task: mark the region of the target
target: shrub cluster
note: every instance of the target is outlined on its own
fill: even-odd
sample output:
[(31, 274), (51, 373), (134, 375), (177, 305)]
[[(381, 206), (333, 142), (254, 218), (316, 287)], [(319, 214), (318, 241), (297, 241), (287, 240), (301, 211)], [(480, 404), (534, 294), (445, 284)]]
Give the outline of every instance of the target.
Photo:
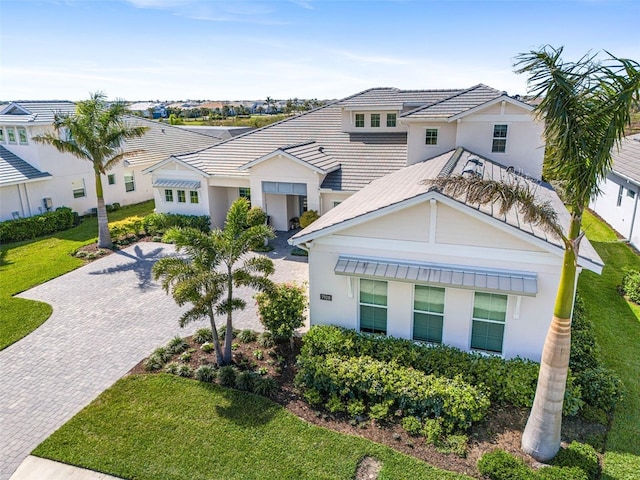
[(640, 271), (636, 270), (630, 270), (623, 275), (621, 288), (624, 294), (628, 299), (637, 304), (640, 304)]
[(487, 412), (490, 402), (485, 393), (458, 378), (450, 379), (429, 375), (409, 367), (402, 366), (394, 361), (380, 361), (367, 356), (346, 357), (333, 354), (322, 356), (301, 354), (298, 358), (299, 372), (296, 378), (296, 384), (306, 390), (311, 390), (322, 403), (332, 412), (347, 411), (351, 403), (361, 401), (370, 417), (379, 420), (388, 420), (393, 416), (412, 416), (422, 418), (441, 418), (445, 434), (460, 430), (466, 430), (472, 422), (482, 420)]
[[(353, 330), (332, 326), (313, 326), (304, 338), (303, 355), (311, 357), (316, 356), (339, 355), (351, 357), (368, 356), (380, 361), (388, 363), (394, 361), (402, 366), (411, 367), (424, 373), (453, 379), (458, 378), (487, 392), (492, 402), (500, 404), (508, 404), (520, 407), (531, 407), (536, 389), (539, 366), (537, 363), (519, 358), (506, 360), (496, 356), (485, 356), (478, 353), (465, 352), (445, 345), (431, 346), (416, 343), (410, 340), (359, 333)], [(576, 414), (582, 405), (580, 389), (574, 383), (570, 374), (565, 397), (565, 414)]]
[(282, 284), (276, 284), (273, 288), (255, 295), (261, 322), (266, 329), (277, 339), (289, 340), (293, 337), (295, 330), (304, 325), (304, 312), (307, 306), (306, 287), (290, 283), (284, 283)]
[(143, 229), (148, 235), (155, 236), (164, 234), (169, 229), (173, 227), (190, 227), (198, 229), (207, 233), (210, 229), (210, 216), (200, 216), (176, 214), (157, 213), (153, 213), (144, 217), (143, 222)]
[(60, 207), (53, 211), (34, 216), (4, 221), (0, 223), (0, 242), (5, 243), (31, 239), (52, 233), (69, 229), (78, 223), (78, 215), (69, 208), (65, 207)]
[(303, 213), (300, 217), (299, 223), (301, 228), (305, 228), (316, 220), (320, 217), (317, 211), (313, 210), (308, 210)]
[(143, 217), (134, 216), (118, 221), (109, 223), (109, 232), (112, 239), (117, 240), (127, 236), (131, 235), (136, 237), (144, 233)]

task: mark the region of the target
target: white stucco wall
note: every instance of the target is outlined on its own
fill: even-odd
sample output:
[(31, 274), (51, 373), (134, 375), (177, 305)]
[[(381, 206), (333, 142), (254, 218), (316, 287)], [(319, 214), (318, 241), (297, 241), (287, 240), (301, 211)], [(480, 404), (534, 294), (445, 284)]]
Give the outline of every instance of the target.
[(165, 194), (165, 188), (152, 188), (154, 195), (156, 213), (170, 213), (190, 215), (210, 215), (210, 208), (211, 202), (207, 179), (193, 170), (174, 162), (169, 162), (151, 173), (142, 175), (152, 183), (158, 180), (169, 180), (200, 181), (200, 188), (197, 189), (198, 195), (198, 204), (191, 203), (189, 189), (185, 188), (180, 188), (180, 190), (185, 190), (186, 201), (184, 203), (178, 202), (177, 187), (170, 188), (173, 192), (173, 201), (166, 201)]
[(320, 193), (321, 199), (320, 198), (321, 206), (319, 213), (323, 215), (333, 208), (338, 204), (342, 202), (352, 195), (354, 192), (329, 192), (325, 191)]
[[(438, 219), (435, 235), (431, 234), (428, 228), (416, 221), (416, 215), (428, 212), (428, 205), (414, 207), (380, 218), (379, 231), (375, 232), (376, 220), (313, 241), (309, 254), (310, 298), (310, 324), (334, 324), (357, 329), (359, 310), (359, 279), (335, 274), (334, 267), (340, 255), (366, 256), (404, 261), (417, 261), (470, 267), (493, 268), (538, 273), (538, 292), (536, 297), (508, 296), (508, 308), (504, 331), (503, 356), (509, 358), (520, 356), (539, 361), (544, 340), (552, 315), (562, 256), (547, 252), (535, 245), (528, 250), (522, 250), (523, 240), (500, 230), (487, 237), (473, 227), (474, 235), (483, 240), (470, 247), (464, 238), (451, 235), (449, 239), (460, 238), (456, 243), (442, 243), (434, 241), (460, 219), (452, 217), (448, 222), (445, 215), (440, 215), (447, 210), (440, 202), (437, 207)], [(465, 350), (470, 349), (474, 290), (446, 287), (445, 292), (445, 313), (443, 342)], [(388, 280), (388, 334), (409, 339), (412, 333), (413, 284)], [(388, 230), (395, 223), (397, 231), (416, 233), (403, 239), (397, 238)], [(320, 300), (320, 294), (330, 294), (332, 301)]]
[[(407, 141), (407, 164), (410, 165), (436, 156), (456, 148), (456, 139), (457, 125), (454, 123), (435, 122), (429, 123), (424, 122), (416, 123), (409, 123), (409, 133)], [(426, 129), (438, 129), (437, 145), (426, 145)]]
[[(611, 172), (600, 186), (602, 192), (595, 200), (591, 202), (590, 207), (617, 231), (622, 236), (637, 248), (640, 247), (640, 204), (640, 187)], [(621, 185), (623, 190), (619, 206), (618, 201)], [(635, 193), (629, 194), (630, 191)]]
[[(407, 131), (407, 127), (400, 123), (400, 110), (382, 106), (372, 106), (367, 108), (363, 107), (355, 110), (342, 109), (342, 131), (352, 133), (385, 132), (402, 132)], [(355, 114), (364, 114), (364, 127), (355, 127)], [(380, 127), (371, 127), (371, 114), (380, 114)], [(387, 127), (387, 114), (396, 114), (396, 127)]]

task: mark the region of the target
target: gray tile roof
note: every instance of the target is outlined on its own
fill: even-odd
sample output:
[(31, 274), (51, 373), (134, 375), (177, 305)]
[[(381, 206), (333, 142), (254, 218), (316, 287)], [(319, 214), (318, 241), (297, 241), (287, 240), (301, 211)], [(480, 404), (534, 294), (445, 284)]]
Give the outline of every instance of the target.
[[(429, 189), (421, 181), (441, 175), (459, 175), (471, 167), (476, 167), (478, 172), (488, 179), (498, 179), (507, 178), (511, 175), (505, 167), (461, 148), (459, 148), (428, 160), (401, 169), (396, 172), (378, 179), (344, 201), (337, 207), (331, 210), (293, 237), (296, 244), (319, 235), (322, 231), (383, 209), (429, 193)], [(541, 228), (525, 222), (515, 208), (503, 215), (499, 214), (499, 209), (491, 204), (481, 206), (468, 204), (463, 197), (452, 199), (561, 249), (564, 248), (561, 240), (549, 235)], [(537, 182), (521, 177), (523, 181), (529, 184), (534, 191), (538, 200), (549, 202), (558, 213), (561, 224), (569, 226), (569, 214), (559, 197), (549, 185)], [(580, 257), (602, 267), (602, 261), (586, 238), (581, 242)]]
[(343, 107), (360, 107), (380, 105), (400, 105), (415, 106), (435, 103), (460, 93), (465, 90), (461, 89), (437, 90), (402, 90), (395, 88), (373, 88), (339, 101), (337, 104)]
[[(280, 152), (285, 153), (294, 157), (301, 161), (318, 169), (325, 173), (335, 170), (341, 166), (334, 157), (326, 153), (324, 147), (319, 145), (313, 140), (294, 145), (284, 146), (266, 155), (268, 156)], [(244, 168), (260, 160), (265, 157), (262, 157), (256, 161), (245, 164)]]
[(495, 99), (503, 95), (503, 92), (494, 89), (480, 84), (465, 90), (454, 94), (445, 99), (439, 101), (404, 113), (401, 116), (405, 118), (448, 118), (466, 111)]
[(640, 186), (640, 134), (636, 134), (624, 138), (618, 150), (615, 146), (612, 152), (613, 164), (613, 172), (617, 173), (631, 180)]
[(4, 147), (0, 145), (0, 186), (4, 187), (10, 185), (17, 184), (39, 179), (45, 179), (52, 176), (47, 172), (43, 172), (37, 169), (21, 158), (8, 150)]
[(60, 113), (69, 114), (75, 112), (75, 103), (67, 101), (15, 101), (6, 106), (0, 112), (0, 124), (17, 123), (52, 123), (54, 119), (54, 115)]

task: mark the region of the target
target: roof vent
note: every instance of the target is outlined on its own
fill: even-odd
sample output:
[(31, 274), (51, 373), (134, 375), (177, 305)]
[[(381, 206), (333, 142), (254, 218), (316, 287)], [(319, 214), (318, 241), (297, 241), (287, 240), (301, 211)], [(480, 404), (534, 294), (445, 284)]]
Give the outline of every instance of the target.
[(324, 148), (325, 147), (321, 146), (319, 148), (318, 146), (318, 150), (320, 153), (324, 153)]
[(469, 159), (463, 168), (462, 175), (481, 177), (483, 176), (484, 164), (479, 158), (474, 157)]
[(161, 129), (162, 133), (165, 133), (165, 128), (163, 128)]

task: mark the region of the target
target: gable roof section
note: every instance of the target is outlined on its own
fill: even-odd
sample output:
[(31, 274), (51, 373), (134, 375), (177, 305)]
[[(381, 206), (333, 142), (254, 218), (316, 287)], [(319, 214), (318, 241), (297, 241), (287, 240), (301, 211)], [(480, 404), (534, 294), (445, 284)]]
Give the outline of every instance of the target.
[(402, 90), (395, 88), (373, 88), (336, 102), (340, 106), (349, 109), (357, 107), (368, 107), (373, 105), (394, 106), (401, 109), (405, 106), (417, 106), (436, 103), (450, 97), (465, 91), (462, 89), (428, 90)]
[(37, 169), (21, 158), (8, 150), (4, 147), (0, 146), (0, 187), (46, 179), (52, 176), (47, 172), (43, 172)]
[[(423, 180), (443, 175), (458, 175), (470, 167), (480, 167), (478, 172), (488, 179), (497, 179), (506, 178), (511, 175), (505, 167), (458, 147), (454, 150), (405, 168), (377, 180), (344, 201), (337, 207), (328, 212), (302, 231), (292, 237), (293, 244), (299, 244), (317, 237), (332, 233), (373, 218), (424, 201), (429, 198), (436, 198), (450, 205), (466, 211), (474, 211), (517, 231), (527, 238), (551, 251), (561, 252), (564, 246), (560, 240), (548, 234), (541, 228), (525, 222), (515, 207), (502, 216), (497, 207), (491, 204), (479, 206), (467, 203), (463, 197), (453, 198), (423, 184)], [(569, 225), (569, 214), (559, 197), (550, 186), (521, 177), (523, 181), (529, 184), (534, 190), (539, 201), (548, 201), (558, 213), (560, 222), (564, 225)], [(585, 238), (581, 244), (580, 257), (583, 264), (599, 273), (604, 262)]]
[(640, 134), (636, 134), (624, 138), (621, 142), (619, 148), (614, 148), (612, 152), (613, 164), (612, 171), (617, 174), (631, 181), (637, 185), (640, 185)]
[(67, 101), (17, 101), (9, 103), (0, 113), (0, 123), (6, 124), (7, 123), (53, 123), (55, 114), (71, 114), (75, 112), (75, 103)]
[(467, 111), (503, 96), (507, 97), (504, 93), (482, 84), (475, 86), (434, 103), (417, 108), (401, 115), (402, 118), (417, 119), (448, 118), (459, 115)]
[(318, 173), (325, 174), (329, 173), (340, 168), (340, 164), (335, 161), (335, 159), (324, 151), (324, 147), (319, 145), (314, 141), (309, 141), (295, 145), (283, 146), (266, 155), (247, 163), (238, 169), (245, 170), (276, 156), (281, 155), (286, 157), (295, 162), (310, 168)]

